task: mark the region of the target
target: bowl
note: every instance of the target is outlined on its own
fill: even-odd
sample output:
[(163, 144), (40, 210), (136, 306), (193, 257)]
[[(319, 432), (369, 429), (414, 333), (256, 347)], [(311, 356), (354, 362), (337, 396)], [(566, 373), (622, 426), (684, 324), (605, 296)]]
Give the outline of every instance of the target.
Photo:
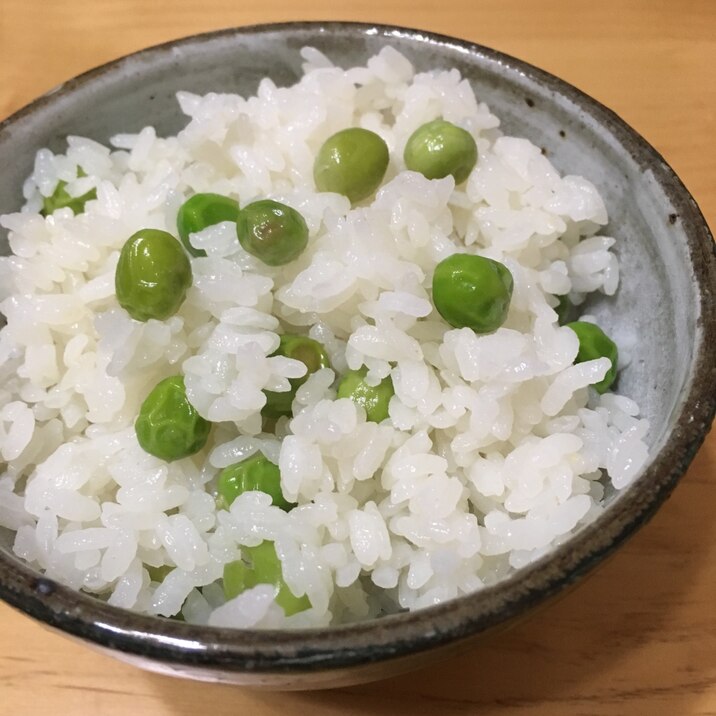
[[(311, 44), (342, 65), (364, 61), (388, 42), (407, 56), (419, 70), (456, 67), (501, 119), (504, 131), (529, 138), (546, 152), (558, 169), (587, 176), (603, 194), (611, 217), (610, 230), (620, 238), (618, 250), (623, 280), (616, 297), (596, 299), (589, 308), (618, 338), (624, 325), (641, 336), (636, 357), (620, 376), (620, 392), (637, 398), (650, 424), (650, 461), (637, 479), (619, 495), (609, 495), (607, 508), (597, 519), (540, 560), (480, 592), (419, 611), (336, 628), (293, 631), (230, 630), (198, 626), (124, 611), (43, 577), (13, 556), (9, 531), (0, 533), (0, 597), (44, 624), (150, 670), (191, 678), (283, 689), (305, 689), (346, 685), (380, 678), (421, 666), (465, 648), (471, 641), (522, 616), (576, 584), (648, 520), (673, 489), (709, 430), (716, 406), (716, 369), (710, 348), (716, 343), (716, 262), (712, 237), (694, 200), (661, 156), (640, 136), (611, 111), (568, 84), (528, 64), (485, 47), (428, 32), (388, 26), (334, 22), (294, 23), (230, 29), (175, 41), (126, 56), (67, 82), (0, 123), (0, 161), (5, 176), (0, 193), (0, 213), (17, 210), (22, 202), (21, 189), (39, 147), (62, 148), (66, 134), (79, 134), (104, 142), (115, 132), (134, 132), (151, 123), (162, 134), (178, 132), (182, 123), (173, 95), (179, 90), (252, 93), (266, 74), (281, 86), (297, 81), (300, 71), (299, 48)], [(8, 253), (7, 237), (2, 236), (2, 252)]]

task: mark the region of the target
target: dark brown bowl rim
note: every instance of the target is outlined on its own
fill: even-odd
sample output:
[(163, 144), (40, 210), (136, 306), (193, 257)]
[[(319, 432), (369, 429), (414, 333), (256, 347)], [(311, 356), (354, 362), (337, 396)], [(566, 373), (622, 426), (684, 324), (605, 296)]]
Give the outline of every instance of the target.
[(501, 582), (482, 591), (418, 611), (394, 615), (377, 620), (325, 629), (282, 630), (236, 630), (205, 627), (137, 614), (114, 607), (41, 576), (8, 555), (0, 554), (0, 598), (36, 619), (69, 634), (112, 649), (170, 664), (202, 666), (246, 673), (302, 673), (341, 668), (403, 656), (455, 642), (496, 627), (524, 613), (578, 581), (647, 522), (672, 491), (705, 438), (716, 412), (716, 367), (710, 352), (716, 343), (716, 260), (713, 238), (695, 201), (662, 156), (614, 112), (568, 83), (521, 60), (477, 44), (428, 31), (373, 23), (314, 21), (254, 25), (199, 34), (157, 45), (125, 56), (84, 73), (45, 94), (0, 123), (0, 133), (14, 123), (105, 74), (121, 68), (128, 60), (139, 57), (145, 60), (178, 47), (236, 35), (273, 33), (301, 29), (324, 33), (339, 32), (399, 37), (435, 47), (452, 47), (521, 74), (569, 100), (613, 134), (641, 166), (649, 166), (674, 207), (685, 232), (699, 295), (701, 341), (693, 357), (693, 379), (678, 410), (676, 425), (647, 470), (625, 494), (598, 519), (552, 553)]

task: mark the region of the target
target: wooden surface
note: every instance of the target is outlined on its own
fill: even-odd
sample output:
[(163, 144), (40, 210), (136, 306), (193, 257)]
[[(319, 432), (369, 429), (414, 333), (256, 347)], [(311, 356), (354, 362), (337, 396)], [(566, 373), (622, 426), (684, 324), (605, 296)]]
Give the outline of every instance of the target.
[[(196, 715), (377, 714), (391, 715), (511, 714), (563, 716), (716, 714), (716, 433), (706, 442), (682, 483), (654, 520), (598, 573), (565, 599), (525, 623), (462, 656), (425, 671), (368, 686), (309, 694), (274, 694), (179, 681), (135, 670), (44, 630), (24, 616), (0, 606), (0, 714), (61, 714), (109, 716), (124, 714)], [(296, 19), (350, 19), (403, 24), (460, 36), (505, 51), (563, 77), (614, 109), (662, 152), (695, 196), (711, 225), (716, 226), (716, 4), (713, 0), (602, 0), (586, 2), (579, 0), (355, 0), (344, 5), (333, 0), (266, 0), (256, 4), (230, 0), (92, 0), (0, 0), (0, 116), (5, 116), (68, 77), (130, 51), (187, 34), (233, 25)]]

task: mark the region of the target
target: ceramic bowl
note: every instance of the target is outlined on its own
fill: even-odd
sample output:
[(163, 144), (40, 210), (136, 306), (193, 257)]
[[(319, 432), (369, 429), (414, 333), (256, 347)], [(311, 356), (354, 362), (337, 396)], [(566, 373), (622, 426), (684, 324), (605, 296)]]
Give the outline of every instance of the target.
[(472, 639), (516, 619), (577, 582), (648, 520), (674, 487), (710, 428), (716, 401), (716, 373), (711, 351), (716, 343), (716, 265), (712, 238), (696, 203), (663, 158), (619, 117), (572, 86), (519, 60), (477, 45), (423, 31), (356, 23), (293, 23), (232, 29), (183, 39), (130, 55), (70, 80), (0, 124), (1, 213), (17, 210), (22, 203), (21, 188), (38, 148), (62, 149), (66, 134), (79, 134), (105, 142), (113, 133), (137, 131), (150, 123), (161, 133), (176, 133), (184, 121), (173, 98), (176, 90), (252, 93), (266, 74), (279, 84), (294, 83), (300, 74), (299, 49), (306, 44), (317, 47), (343, 66), (361, 62), (388, 43), (404, 53), (419, 70), (456, 67), (502, 120), (505, 132), (526, 137), (541, 147), (560, 170), (586, 176), (599, 187), (612, 219), (608, 230), (620, 238), (617, 246), (623, 279), (616, 297), (597, 299), (590, 309), (618, 340), (621, 333), (640, 336), (632, 362), (620, 375), (619, 392), (636, 398), (650, 423), (650, 462), (639, 478), (619, 496), (611, 496), (604, 514), (552, 553), (493, 587), (425, 610), (327, 630), (270, 631), (214, 629), (129, 613), (42, 577), (12, 556), (10, 533), (0, 535), (0, 596), (10, 604), (54, 628), (148, 668), (186, 677), (288, 689), (336, 686), (380, 678), (426, 664), (465, 647)]

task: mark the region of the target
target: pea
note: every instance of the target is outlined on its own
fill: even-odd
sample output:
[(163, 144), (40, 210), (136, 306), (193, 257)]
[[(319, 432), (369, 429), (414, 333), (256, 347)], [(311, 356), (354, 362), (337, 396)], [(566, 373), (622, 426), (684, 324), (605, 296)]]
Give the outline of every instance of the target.
[(316, 157), (313, 170), (316, 187), (322, 192), (334, 192), (345, 195), (352, 203), (358, 202), (374, 193), (383, 179), (389, 162), (389, 152), (385, 141), (378, 135), (372, 131), (360, 128), (349, 128), (338, 132), (327, 139), (320, 149)]
[(274, 543), (270, 541), (264, 541), (256, 547), (242, 547), (242, 553), (247, 561), (239, 560), (224, 565), (223, 580), (224, 592), (227, 599), (233, 599), (244, 591), (260, 584), (269, 584), (278, 588), (278, 593), (276, 599), (277, 604), (282, 607), (287, 617), (310, 608), (311, 604), (307, 596), (296, 597), (283, 579), (281, 562), (276, 553)]
[(218, 478), (218, 493), (225, 506), (229, 507), (240, 494), (250, 491), (261, 491), (271, 496), (273, 504), (288, 512), (294, 507), (295, 503), (289, 503), (283, 496), (280, 483), (280, 471), (277, 465), (271, 462), (261, 453), (257, 453), (247, 458), (224, 468)]
[(617, 371), (618, 351), (616, 344), (605, 334), (599, 326), (588, 322), (576, 321), (565, 325), (576, 333), (579, 340), (579, 350), (574, 363), (579, 363), (604, 357), (608, 358), (611, 362), (611, 366), (604, 378), (593, 386), (600, 394), (606, 392), (615, 380)]
[[(96, 189), (92, 189), (79, 197), (72, 197), (66, 190), (67, 182), (59, 180), (55, 189), (52, 195), (48, 197), (43, 197), (43, 206), (40, 213), (44, 216), (52, 215), (57, 209), (68, 207), (72, 210), (75, 215), (79, 214), (83, 212), (87, 201), (97, 199)], [(83, 176), (84, 172), (79, 171), (77, 176)]]
[(175, 568), (169, 565), (165, 565), (158, 567), (148, 566), (146, 568), (149, 575), (151, 581), (161, 583)]
[(212, 424), (199, 415), (186, 396), (183, 376), (173, 376), (160, 381), (149, 394), (142, 404), (134, 426), (139, 444), (148, 453), (169, 462), (193, 455), (205, 446)]
[(309, 375), (322, 368), (331, 367), (325, 348), (318, 342), (305, 336), (290, 334), (285, 334), (280, 337), (280, 345), (273, 355), (280, 355), (302, 361), (307, 368), (307, 374), (301, 377), (289, 380), (291, 388), (286, 392), (265, 391), (267, 401), (262, 411), (263, 417), (276, 419), (282, 416), (291, 415), (292, 409), (292, 404), (298, 389), (307, 379)]
[(508, 313), (513, 287), (512, 275), (502, 263), (476, 255), (456, 253), (441, 261), (435, 268), (432, 284), (433, 302), (440, 315), (453, 327), (469, 327), (477, 333), (488, 333), (494, 331), (504, 323)]
[(121, 251), (115, 274), (115, 288), (118, 302), (135, 320), (144, 321), (151, 319), (165, 320), (178, 311), (192, 282), (192, 273), (190, 263), (179, 242), (170, 234), (164, 231), (152, 229), (142, 229), (128, 239)]
[(394, 393), (394, 389), (391, 377), (386, 377), (376, 386), (370, 386), (365, 380), (368, 370), (364, 367), (358, 370), (351, 370), (343, 376), (338, 386), (337, 393), (337, 398), (349, 398), (365, 409), (367, 420), (378, 423), (389, 416), (389, 402)]
[(188, 252), (193, 256), (206, 256), (206, 252), (193, 247), (190, 242), (190, 234), (199, 232), (208, 227), (226, 221), (236, 222), (239, 211), (239, 205), (237, 201), (228, 197), (212, 193), (200, 193), (192, 196), (180, 207), (177, 218), (177, 227), (180, 239)]
[(452, 175), (457, 185), (465, 181), (476, 164), (478, 155), (476, 142), (469, 132), (443, 119), (438, 119), (420, 126), (410, 137), (404, 149), (404, 161), (409, 170), (419, 172), (429, 179), (437, 179)]
[(563, 325), (566, 321), (572, 309), (572, 303), (568, 294), (558, 296), (558, 303), (554, 310), (557, 313), (559, 325)]
[(278, 202), (266, 199), (257, 201), (247, 205), (239, 213), (237, 223), (237, 237), (243, 249), (269, 266), (278, 266), (283, 265), (297, 258), (304, 250), (308, 241), (308, 228), (302, 215), (293, 208)]

